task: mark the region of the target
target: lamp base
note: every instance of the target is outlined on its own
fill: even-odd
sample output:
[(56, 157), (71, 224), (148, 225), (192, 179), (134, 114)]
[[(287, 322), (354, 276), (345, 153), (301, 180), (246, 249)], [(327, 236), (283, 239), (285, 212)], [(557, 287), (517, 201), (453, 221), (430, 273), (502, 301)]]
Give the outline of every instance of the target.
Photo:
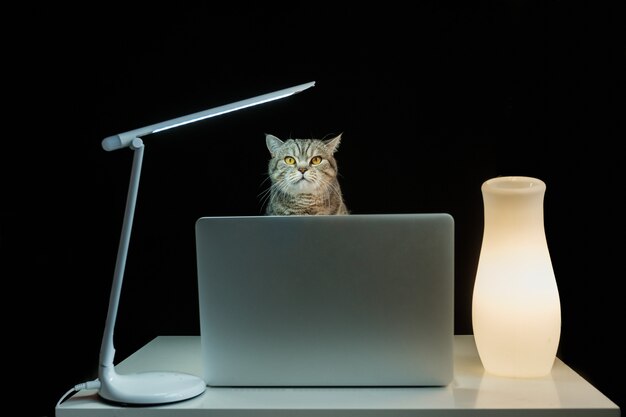
[(116, 373), (114, 367), (102, 367), (100, 381), (101, 385), (98, 394), (103, 398), (113, 402), (127, 404), (153, 405), (183, 401), (198, 396), (206, 390), (206, 383), (199, 377), (185, 373), (156, 371), (122, 375)]

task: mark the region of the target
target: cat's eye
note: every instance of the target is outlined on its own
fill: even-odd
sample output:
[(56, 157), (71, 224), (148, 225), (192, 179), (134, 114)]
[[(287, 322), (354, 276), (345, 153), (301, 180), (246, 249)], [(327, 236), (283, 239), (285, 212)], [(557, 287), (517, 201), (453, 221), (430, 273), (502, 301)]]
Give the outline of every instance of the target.
[(316, 156), (312, 157), (310, 162), (312, 166), (313, 165), (317, 165), (321, 163), (322, 161), (322, 157), (320, 156)]
[(296, 162), (295, 158), (291, 156), (286, 156), (284, 159), (285, 163), (287, 163), (289, 165), (294, 165)]

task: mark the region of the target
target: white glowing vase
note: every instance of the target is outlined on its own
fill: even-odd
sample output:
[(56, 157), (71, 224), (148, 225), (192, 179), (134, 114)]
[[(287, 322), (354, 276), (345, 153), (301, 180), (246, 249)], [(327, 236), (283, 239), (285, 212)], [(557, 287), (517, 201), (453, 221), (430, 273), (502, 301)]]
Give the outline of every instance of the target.
[(472, 312), (473, 330), (478, 353), (486, 371), (496, 375), (514, 377), (541, 377), (550, 373), (555, 359), (560, 337), (561, 321), (560, 300), (544, 228), (543, 204), (546, 187), (544, 182), (536, 178), (515, 176), (493, 178), (484, 182), (481, 188), (484, 206), (484, 232), (473, 293)]

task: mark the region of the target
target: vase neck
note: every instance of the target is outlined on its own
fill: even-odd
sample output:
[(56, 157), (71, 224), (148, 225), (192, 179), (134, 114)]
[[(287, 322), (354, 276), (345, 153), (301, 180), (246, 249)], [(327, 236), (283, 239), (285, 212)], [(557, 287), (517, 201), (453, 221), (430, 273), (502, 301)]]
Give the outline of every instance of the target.
[(536, 232), (543, 233), (543, 201), (544, 191), (529, 193), (494, 193), (483, 189), (485, 232), (493, 229), (502, 231), (503, 229), (514, 230), (526, 230), (526, 232)]

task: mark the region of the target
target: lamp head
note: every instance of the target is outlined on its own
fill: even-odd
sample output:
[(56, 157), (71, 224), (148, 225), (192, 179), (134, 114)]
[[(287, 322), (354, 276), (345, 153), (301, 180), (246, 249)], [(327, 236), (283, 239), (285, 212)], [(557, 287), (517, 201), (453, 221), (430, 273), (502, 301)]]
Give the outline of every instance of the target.
[(191, 114), (137, 129), (104, 138), (102, 144), (103, 150), (110, 151), (129, 147), (134, 139), (142, 137), (146, 135), (159, 132), (184, 125), (224, 114), (271, 101), (287, 97), (309, 88), (315, 85), (314, 81), (284, 89), (210, 109)]

